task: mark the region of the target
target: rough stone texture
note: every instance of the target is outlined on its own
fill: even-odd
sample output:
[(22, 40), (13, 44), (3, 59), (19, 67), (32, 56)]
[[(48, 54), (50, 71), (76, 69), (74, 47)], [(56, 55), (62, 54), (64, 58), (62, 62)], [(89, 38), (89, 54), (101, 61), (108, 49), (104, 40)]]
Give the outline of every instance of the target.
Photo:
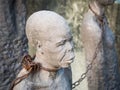
[(27, 43), (27, 41), (24, 30), (25, 24), (25, 19), (26, 13), (25, 4), (24, 0), (0, 0), (0, 90), (8, 90), (9, 86), (11, 82), (15, 77), (18, 72), (19, 72), (20, 66), (21, 56), (26, 52), (27, 46), (26, 41)]
[(120, 5), (117, 5), (116, 8), (117, 12), (115, 13), (117, 14), (116, 19), (115, 26), (116, 28), (115, 27), (116, 40), (116, 44), (118, 53), (119, 65), (119, 71), (120, 69)]
[[(109, 7), (109, 8), (107, 9), (108, 20), (109, 20), (110, 27), (112, 28), (113, 32), (115, 33), (115, 43), (116, 43), (116, 49), (118, 54), (118, 60), (119, 60), (119, 68), (120, 68), (120, 17), (119, 17), (120, 16), (120, 4), (115, 4)], [(112, 11), (112, 13), (111, 12)], [(120, 69), (119, 70), (120, 70)]]

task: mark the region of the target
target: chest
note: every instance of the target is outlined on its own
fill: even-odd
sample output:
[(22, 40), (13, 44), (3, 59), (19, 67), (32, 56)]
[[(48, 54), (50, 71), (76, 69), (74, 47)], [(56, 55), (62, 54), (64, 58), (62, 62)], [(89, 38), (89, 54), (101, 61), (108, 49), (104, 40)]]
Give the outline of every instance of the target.
[(63, 74), (65, 73), (60, 72), (62, 73), (57, 74), (55, 78), (51, 78), (51, 77), (45, 80), (43, 80), (43, 78), (39, 76), (34, 76), (34, 78), (29, 77), (29, 78), (25, 80), (25, 85), (26, 87), (27, 85), (26, 90), (71, 90), (71, 82), (69, 81), (69, 77), (68, 79), (66, 75)]

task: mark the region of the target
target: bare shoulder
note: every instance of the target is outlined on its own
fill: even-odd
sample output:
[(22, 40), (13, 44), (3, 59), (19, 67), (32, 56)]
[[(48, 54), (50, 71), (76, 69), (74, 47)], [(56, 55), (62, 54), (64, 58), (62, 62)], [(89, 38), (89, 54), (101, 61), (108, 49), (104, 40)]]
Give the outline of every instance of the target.
[(28, 71), (27, 71), (23, 68), (19, 73), (17, 77), (20, 77), (28, 73)]
[(96, 17), (90, 13), (88, 11), (84, 16), (82, 24), (81, 33), (82, 41), (85, 42), (89, 42), (90, 41), (91, 43), (91, 40), (96, 41), (97, 41), (101, 39), (102, 31), (97, 21), (96, 22)]
[[(25, 81), (24, 80), (22, 81), (16, 85), (13, 89), (14, 90), (27, 90), (22, 88), (25, 86)], [(17, 77), (17, 78), (22, 76), (28, 73), (25, 69), (22, 69), (19, 73)]]

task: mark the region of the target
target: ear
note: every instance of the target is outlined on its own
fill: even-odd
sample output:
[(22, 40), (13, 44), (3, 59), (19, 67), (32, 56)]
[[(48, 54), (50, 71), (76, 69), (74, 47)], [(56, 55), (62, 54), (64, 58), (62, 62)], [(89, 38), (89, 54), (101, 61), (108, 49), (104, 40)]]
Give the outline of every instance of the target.
[(37, 41), (37, 49), (40, 49), (42, 45), (40, 41)]
[(37, 51), (41, 54), (43, 55), (44, 53), (41, 47), (42, 47), (42, 44), (39, 40), (37, 43)]

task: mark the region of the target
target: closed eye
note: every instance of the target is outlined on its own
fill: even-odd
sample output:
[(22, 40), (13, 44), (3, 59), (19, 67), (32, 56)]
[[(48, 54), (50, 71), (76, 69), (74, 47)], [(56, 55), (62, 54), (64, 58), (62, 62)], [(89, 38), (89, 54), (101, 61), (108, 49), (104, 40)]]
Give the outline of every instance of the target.
[(58, 41), (57, 46), (61, 46), (65, 44), (66, 40), (63, 40), (59, 42)]

